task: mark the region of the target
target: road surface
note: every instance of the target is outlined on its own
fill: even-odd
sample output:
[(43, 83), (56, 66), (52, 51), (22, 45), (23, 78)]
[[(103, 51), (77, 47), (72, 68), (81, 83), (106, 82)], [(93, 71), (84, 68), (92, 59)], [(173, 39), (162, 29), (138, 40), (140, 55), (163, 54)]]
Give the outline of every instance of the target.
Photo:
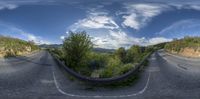
[(113, 89), (94, 87), (89, 86), (77, 81), (73, 81), (69, 79), (66, 75), (59, 67), (48, 52), (42, 51), (30, 55), (22, 57), (11, 58), (7, 59), (0, 59), (0, 99), (84, 99), (146, 99), (200, 99), (200, 60), (196, 59), (189, 59), (172, 55), (167, 54), (161, 51), (156, 52), (149, 58), (150, 64), (140, 74), (140, 78), (134, 85), (122, 88), (117, 88)]

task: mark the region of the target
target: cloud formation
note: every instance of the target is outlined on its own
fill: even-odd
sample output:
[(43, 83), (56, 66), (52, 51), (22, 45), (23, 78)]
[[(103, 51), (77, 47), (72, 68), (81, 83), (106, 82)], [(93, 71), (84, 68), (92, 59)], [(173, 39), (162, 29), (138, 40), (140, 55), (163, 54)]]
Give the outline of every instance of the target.
[(52, 4), (56, 2), (55, 0), (2, 0), (4, 1), (0, 1), (0, 10), (7, 9), (12, 10), (22, 5), (35, 5), (46, 4), (50, 4), (48, 3)]
[(144, 26), (154, 17), (158, 15), (164, 11), (168, 9), (168, 6), (160, 4), (126, 4), (125, 7), (127, 10), (127, 12), (121, 12), (121, 14), (126, 14), (121, 17), (125, 20), (122, 23), (122, 24), (124, 27), (128, 27), (132, 28), (136, 30), (138, 30), (142, 28)]
[(125, 7), (126, 11), (122, 11), (118, 13), (119, 15), (121, 14), (123, 19), (122, 26), (125, 27), (129, 27), (135, 30), (139, 30), (148, 24), (151, 20), (153, 18), (166, 11), (174, 10), (187, 9), (196, 10), (200, 10), (200, 2), (194, 3), (188, 2), (176, 3), (167, 2), (163, 3), (125, 3), (124, 5), (124, 9)]
[(120, 47), (123, 47), (128, 48), (133, 45), (140, 45), (145, 46), (152, 45), (164, 42), (168, 42), (172, 40), (172, 39), (167, 38), (163, 37), (155, 37), (147, 39), (148, 38), (143, 37), (139, 38), (131, 36), (128, 36), (125, 32), (121, 31), (110, 31), (110, 33), (104, 37), (93, 37), (93, 42), (96, 46), (95, 47), (105, 48), (110, 49), (116, 49)]
[[(0, 2), (0, 10), (13, 10), (20, 6), (27, 5), (40, 5), (55, 4), (59, 4), (55, 6), (62, 9), (70, 4), (70, 8), (73, 12), (74, 6), (77, 10), (78, 8), (77, 13), (81, 9), (80, 11), (86, 12), (86, 16), (86, 17), (78, 20), (73, 17), (68, 20), (77, 20), (74, 24), (66, 24), (69, 26), (66, 31), (70, 30), (75, 31), (80, 31), (84, 30), (88, 33), (93, 37), (93, 42), (99, 47), (109, 48), (128, 47), (134, 44), (143, 45), (150, 45), (171, 40), (170, 38), (175, 35), (180, 36), (186, 34), (187, 30), (193, 27), (198, 27), (198, 23), (193, 24), (189, 22), (178, 22), (171, 25), (162, 30), (161, 33), (163, 35), (155, 35), (152, 33), (154, 37), (148, 38), (150, 34), (140, 35), (140, 30), (144, 29), (146, 32), (145, 28), (151, 20), (157, 16), (165, 12), (173, 10), (181, 10), (185, 9), (190, 10), (196, 10), (200, 11), (200, 2), (192, 2), (188, 0), (188, 2), (180, 2), (180, 0), (141, 0), (137, 0), (133, 1), (129, 0), (104, 0), (100, 1), (96, 0), (70, 0), (66, 1), (60, 0), (4, 0)], [(7, 34), (27, 40), (32, 40), (38, 43), (49, 43), (41, 37), (35, 34), (29, 33), (15, 29), (16, 30), (10, 31), (3, 31), (2, 34), (8, 33)], [(57, 38), (63, 40), (66, 35)], [(175, 27), (180, 30), (180, 31), (175, 31)], [(62, 20), (67, 20), (68, 17), (66, 17)], [(80, 13), (79, 16), (85, 16)], [(62, 12), (62, 13), (70, 14), (66, 12)], [(183, 34), (179, 33), (183, 30)], [(54, 11), (60, 11), (60, 9)], [(53, 13), (50, 10), (49, 13)], [(190, 26), (186, 25), (190, 23)], [(133, 34), (137, 32), (139, 34)], [(172, 34), (173, 36), (167, 36)], [(25, 12), (30, 10), (27, 9)], [(49, 17), (48, 15), (44, 18)], [(51, 33), (55, 36), (56, 34)], [(12, 24), (17, 24), (16, 22)], [(179, 24), (184, 24), (184, 26)], [(183, 27), (186, 29), (181, 29)], [(12, 18), (16, 16), (10, 17)], [(38, 15), (39, 16), (42, 14)], [(49, 14), (44, 14), (47, 15)], [(197, 20), (192, 20), (195, 21)]]
[[(95, 45), (95, 47), (105, 48), (110, 49), (115, 49), (120, 47), (124, 47), (127, 48), (133, 45), (142, 45), (144, 46), (156, 44), (158, 43), (170, 41), (172, 39), (163, 38), (165, 37), (160, 37), (150, 38), (148, 39), (144, 37), (138, 37), (130, 36), (116, 23), (116, 19), (115, 21), (114, 18), (109, 16), (108, 12), (100, 12), (88, 11), (88, 16), (85, 18), (80, 20), (69, 27), (68, 30), (77, 31), (85, 30), (92, 37), (92, 41)], [(144, 18), (145, 16), (145, 19), (141, 19), (142, 22), (145, 22), (149, 20), (148, 18), (155, 16), (159, 13), (161, 12), (160, 7), (156, 7), (149, 5), (148, 5), (141, 4), (136, 6), (137, 11), (141, 13), (139, 16), (135, 14), (136, 15), (131, 14), (131, 15), (126, 17), (127, 19), (127, 21), (124, 21), (124, 25), (134, 25), (131, 27), (137, 28), (135, 29), (139, 29), (143, 26), (138, 22), (137, 24), (137, 19), (142, 16)], [(133, 11), (131, 11), (127, 13), (131, 13)], [(63, 36), (60, 38), (64, 38)], [(148, 10), (148, 11), (145, 10), (149, 9)], [(154, 9), (153, 10), (153, 11), (150, 10)], [(124, 17), (125, 19), (125, 16), (123, 16)], [(130, 19), (128, 18), (131, 17)]]
[(115, 29), (119, 28), (119, 27), (113, 19), (113, 18), (108, 16), (106, 12), (99, 12), (89, 11), (87, 17), (83, 19), (82, 19), (75, 23), (71, 26), (68, 28), (71, 30), (77, 30), (92, 29)]

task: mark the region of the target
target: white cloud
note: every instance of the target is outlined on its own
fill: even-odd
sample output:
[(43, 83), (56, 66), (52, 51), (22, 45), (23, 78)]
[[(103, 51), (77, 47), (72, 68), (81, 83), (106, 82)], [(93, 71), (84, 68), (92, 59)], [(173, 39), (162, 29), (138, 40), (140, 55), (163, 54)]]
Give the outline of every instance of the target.
[[(89, 31), (89, 33), (93, 38), (92, 40), (96, 46), (97, 47), (112, 49), (118, 48), (120, 47), (124, 47), (128, 48), (132, 45), (144, 45), (142, 46), (152, 45), (164, 42), (167, 42), (173, 40), (170, 38), (166, 38), (165, 36), (159, 35), (156, 37), (149, 38), (143, 37), (136, 37), (128, 35), (128, 34), (121, 29), (119, 25), (115, 22), (114, 18), (109, 16), (108, 12), (88, 11), (88, 15), (85, 19), (80, 20), (71, 26), (70, 26), (69, 30), (75, 31), (78, 30), (84, 30)], [(122, 26), (132, 28), (136, 30), (139, 30), (147, 24), (151, 19), (165, 11), (176, 9), (186, 9), (186, 7), (182, 5), (162, 4), (154, 3), (156, 4), (150, 3), (145, 3), (141, 4), (126, 4), (126, 7), (127, 11), (122, 12), (118, 12), (117, 15), (121, 15), (123, 19)], [(190, 8), (194, 9), (198, 9), (198, 7), (194, 7), (194, 4), (193, 7), (194, 8), (190, 7)]]
[(60, 39), (63, 40), (65, 39), (65, 36), (60, 36)]
[(24, 36), (28, 41), (32, 41), (36, 43), (37, 44), (50, 44), (50, 42), (45, 40), (41, 37), (37, 36), (34, 35), (29, 33), (21, 32), (20, 34)]
[(3, 0), (1, 1), (0, 2), (0, 10), (7, 9), (12, 10), (22, 5), (35, 5), (46, 4), (50, 4), (51, 2), (51, 4), (55, 3), (55, 0)]
[(159, 43), (172, 41), (172, 39), (170, 39), (162, 37), (156, 37), (149, 39), (146, 45), (150, 45), (159, 44)]
[(85, 29), (116, 29), (120, 27), (115, 23), (115, 22), (112, 17), (107, 16), (107, 13), (105, 12), (98, 12), (90, 11), (89, 10), (88, 15), (86, 18), (82, 19), (75, 23), (71, 26), (70, 25), (69, 30), (73, 30), (72, 31), (80, 29), (84, 30)]
[(135, 37), (128, 36), (125, 32), (121, 31), (109, 31), (109, 34), (105, 36), (101, 37), (93, 37), (92, 41), (94, 41), (92, 42), (96, 45), (95, 47), (105, 48), (110, 49), (116, 49), (120, 47), (123, 47), (128, 48), (133, 45), (140, 45), (145, 46), (157, 44), (159, 43), (171, 41), (173, 39), (170, 39), (162, 37), (155, 37), (148, 39), (144, 37), (139, 38)]
[(174, 3), (176, 2), (172, 3), (167, 3), (168, 6), (175, 7), (178, 9), (187, 9), (200, 10), (200, 2), (199, 1), (197, 2), (184, 2)]
[(82, 20), (80, 20), (76, 23), (75, 23), (73, 28), (85, 28), (100, 29), (98, 28), (113, 29), (118, 28), (118, 25), (113, 21), (111, 17), (103, 16), (90, 16)]
[(105, 16), (93, 16), (95, 17), (91, 17), (80, 22), (81, 23), (83, 24), (80, 24), (84, 27), (93, 28), (107, 28), (111, 29), (118, 28), (118, 27), (114, 21), (109, 17)]
[(123, 20), (122, 25), (124, 27), (128, 27), (132, 28), (136, 30), (139, 30), (147, 24), (151, 19), (160, 14), (164, 12), (165, 11), (173, 10), (178, 9), (185, 9), (200, 10), (200, 3), (190, 3), (186, 2), (184, 3), (168, 3), (164, 4), (160, 3), (137, 3), (135, 4), (129, 3), (124, 4), (126, 11), (121, 12), (117, 12), (117, 15), (122, 15)]
[(4, 2), (0, 2), (0, 10), (5, 9), (9, 9), (10, 10), (14, 9), (18, 7), (18, 5), (6, 3)]
[(124, 20), (125, 19), (123, 23), (123, 26), (127, 26), (135, 29), (138, 30), (140, 29), (141, 25), (139, 22), (138, 20), (137, 22), (137, 15), (134, 13), (128, 16), (123, 16)]
[[(94, 38), (92, 40), (96, 46), (96, 47), (107, 48), (117, 48), (122, 45), (126, 45), (129, 44), (128, 38), (129, 40), (129, 38), (126, 33), (122, 31), (118, 25), (114, 20), (112, 17), (108, 16), (107, 12), (100, 12), (88, 11), (89, 15), (85, 18), (81, 20), (80, 20), (71, 26), (70, 25), (69, 30), (75, 31), (79, 30), (83, 30), (87, 31), (94, 32), (93, 34), (90, 35)], [(94, 33), (99, 33), (101, 35), (96, 34)]]
[[(82, 30), (89, 31), (89, 35), (92, 36), (92, 41), (95, 45), (95, 47), (105, 48), (110, 49), (115, 49), (120, 47), (124, 47), (127, 48), (133, 45), (143, 45), (143, 46), (155, 44), (162, 42), (168, 41), (168, 39), (160, 37), (148, 39), (144, 37), (139, 37), (141, 38), (130, 36), (119, 27), (112, 17), (109, 17), (107, 13), (103, 12), (100, 12), (98, 15), (98, 12), (95, 12), (95, 15), (92, 11), (93, 14), (90, 14), (85, 18), (75, 23), (71, 26), (68, 29), (73, 31)], [(143, 5), (139, 5), (136, 7), (138, 10), (138, 11), (142, 13), (140, 16), (148, 18), (151, 17), (155, 16), (160, 11), (150, 11), (144, 12), (147, 8), (152, 9), (158, 9), (158, 8), (151, 6)], [(131, 16), (125, 16), (123, 17), (128, 19), (125, 21), (126, 25), (130, 25), (137, 29), (139, 29), (141, 28), (141, 24), (135, 19), (139, 18), (138, 15), (131, 14)], [(146, 20), (143, 21), (147, 21), (147, 19)]]
[(126, 14), (121, 17), (125, 20), (122, 22), (122, 26), (127, 27), (134, 28), (132, 29), (138, 30), (147, 24), (147, 22), (148, 22), (154, 17), (158, 15), (162, 12), (166, 10), (168, 10), (168, 6), (160, 4), (126, 4), (125, 7), (126, 5), (127, 12), (121, 12), (121, 14)]

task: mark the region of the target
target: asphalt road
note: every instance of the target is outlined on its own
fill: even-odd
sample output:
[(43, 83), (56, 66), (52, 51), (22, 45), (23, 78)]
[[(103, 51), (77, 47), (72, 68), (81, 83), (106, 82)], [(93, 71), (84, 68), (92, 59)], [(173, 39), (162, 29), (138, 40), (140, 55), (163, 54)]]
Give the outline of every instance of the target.
[(171, 55), (161, 51), (154, 53), (150, 58), (150, 64), (140, 74), (140, 79), (136, 83), (131, 86), (120, 88), (114, 88), (116, 89), (108, 88), (93, 87), (84, 84), (75, 80), (70, 80), (66, 75), (59, 67), (55, 62), (50, 54), (44, 51), (41, 51), (28, 56), (20, 57), (5, 59), (0, 59), (0, 99), (84, 99), (119, 99), (181, 99), (200, 99), (200, 59), (190, 59), (182, 57)]

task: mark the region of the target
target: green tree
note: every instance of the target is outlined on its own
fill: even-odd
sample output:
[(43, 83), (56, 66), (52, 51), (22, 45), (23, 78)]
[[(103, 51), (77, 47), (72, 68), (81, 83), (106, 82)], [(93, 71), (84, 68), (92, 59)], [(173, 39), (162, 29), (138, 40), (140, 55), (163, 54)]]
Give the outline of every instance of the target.
[(121, 47), (115, 51), (115, 55), (119, 57), (122, 62), (125, 63), (126, 59), (125, 60), (126, 56), (126, 51), (124, 47)]
[(64, 39), (63, 46), (64, 58), (67, 65), (68, 66), (73, 69), (80, 72), (81, 69), (84, 69), (87, 64), (87, 58), (89, 52), (90, 54), (92, 47), (93, 49), (93, 43), (92, 45), (91, 38), (86, 33), (86, 32), (82, 31), (84, 32), (76, 32), (78, 33), (72, 32), (70, 30), (69, 35), (65, 40)]
[(126, 57), (126, 63), (130, 63), (137, 62), (139, 61), (141, 56), (140, 56), (142, 52), (140, 46), (136, 45), (134, 45), (129, 49), (128, 49)]

